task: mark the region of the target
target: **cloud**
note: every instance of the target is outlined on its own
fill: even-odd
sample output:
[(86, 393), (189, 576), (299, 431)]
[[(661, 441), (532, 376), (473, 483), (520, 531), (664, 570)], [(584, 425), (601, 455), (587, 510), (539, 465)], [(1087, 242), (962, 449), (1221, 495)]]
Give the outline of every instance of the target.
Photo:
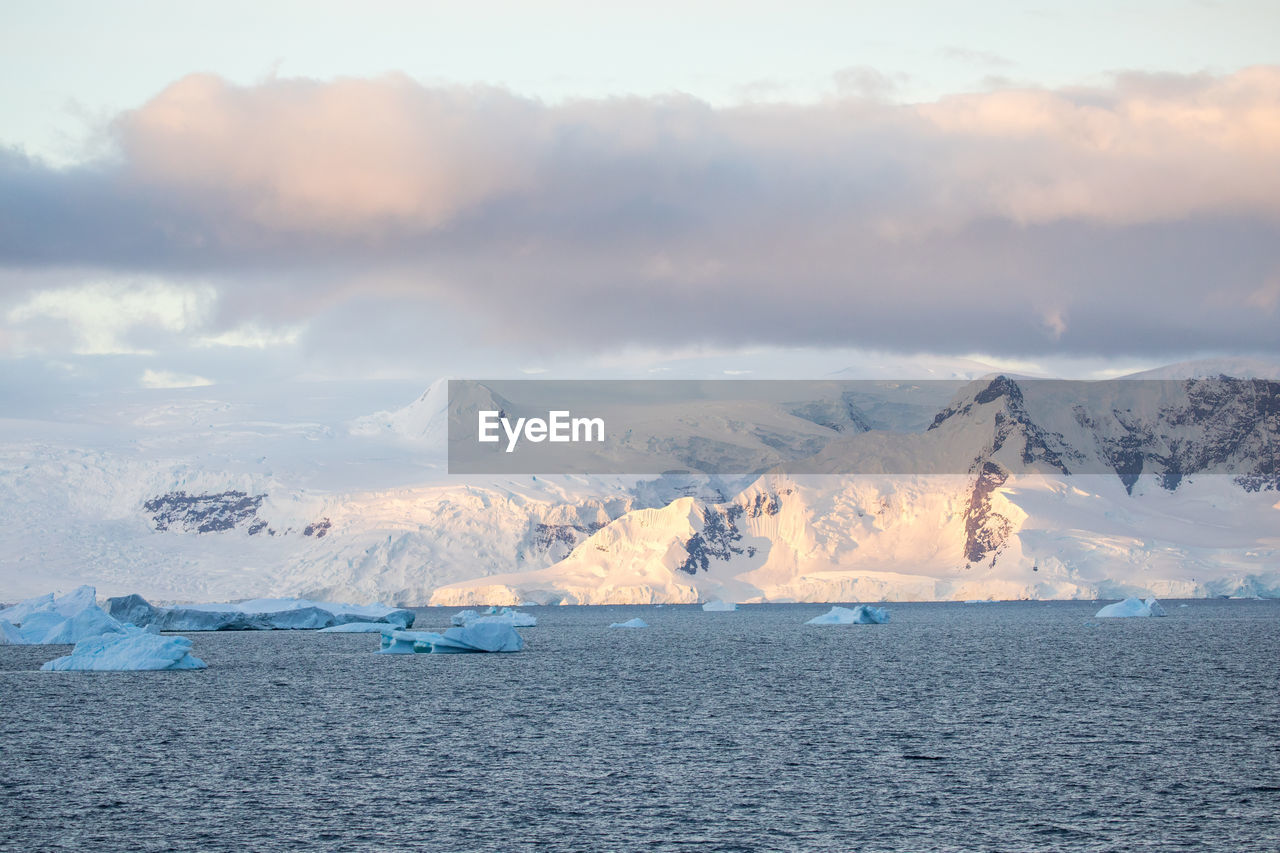
[(12, 326), (26, 332), (24, 350), (41, 351), (61, 338), (69, 352), (80, 355), (146, 354), (151, 351), (140, 347), (131, 339), (138, 330), (181, 333), (200, 325), (209, 313), (216, 296), (211, 287), (179, 287), (157, 280), (102, 282), (34, 292), (7, 312), (5, 319)]
[(276, 329), (268, 328), (256, 323), (249, 323), (217, 334), (200, 337), (195, 342), (196, 347), (230, 347), (260, 350), (283, 346), (291, 346), (296, 344), (303, 330), (300, 326)]
[(214, 384), (211, 380), (194, 374), (183, 374), (161, 370), (146, 369), (139, 381), (142, 387), (153, 389), (171, 389), (209, 386)]
[[(60, 323), (79, 351), (114, 351), (147, 325), (206, 344), (267, 347), (278, 341), (360, 359), (397, 358), (434, 340), (420, 329), (467, 329), (465, 346), (519, 348), (530, 359), (573, 348), (594, 353), (620, 347), (849, 346), (1021, 356), (1180, 353), (1196, 348), (1275, 350), (1279, 345), (1266, 315), (1280, 248), (1280, 68), (1259, 67), (1224, 76), (1121, 74), (1105, 87), (1054, 90), (1007, 88), (907, 106), (876, 99), (894, 80), (864, 68), (849, 72), (844, 94), (816, 104), (754, 104), (718, 109), (686, 96), (581, 100), (552, 105), (489, 87), (428, 87), (402, 76), (328, 82), (278, 79), (242, 87), (209, 75), (186, 77), (112, 123), (114, 156), (58, 170), (12, 152), (0, 153), (0, 298), (12, 305), (5, 338), (14, 349), (15, 326)], [(88, 289), (57, 297), (35, 290), (31, 269), (51, 275), (70, 268), (199, 284), (216, 292), (174, 324), (140, 284), (106, 296)]]

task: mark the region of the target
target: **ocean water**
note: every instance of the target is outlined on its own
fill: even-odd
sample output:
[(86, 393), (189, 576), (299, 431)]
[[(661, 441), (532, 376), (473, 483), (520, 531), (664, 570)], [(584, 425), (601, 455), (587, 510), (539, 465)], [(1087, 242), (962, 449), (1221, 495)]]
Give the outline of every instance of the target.
[[(803, 626), (826, 605), (766, 605), (708, 614), (695, 607), (527, 607), (541, 619), (520, 655), (377, 656), (378, 636), (292, 632), (192, 634), (207, 671), (179, 673), (43, 673), (31, 671), (66, 649), (0, 646), (0, 850), (690, 850), (1280, 850), (1280, 601), (1194, 601), (1163, 619), (1092, 620), (1092, 603), (895, 604), (888, 626)], [(450, 610), (423, 609), (415, 628), (446, 627)], [(609, 630), (607, 624), (639, 615), (649, 629)]]

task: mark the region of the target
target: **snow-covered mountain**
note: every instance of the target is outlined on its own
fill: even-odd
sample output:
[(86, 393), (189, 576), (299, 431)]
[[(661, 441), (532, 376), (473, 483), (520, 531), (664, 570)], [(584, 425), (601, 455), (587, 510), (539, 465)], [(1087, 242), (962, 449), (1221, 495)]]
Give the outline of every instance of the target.
[[(628, 453), (655, 447), (685, 468), (728, 453), (766, 473), (742, 477), (450, 477), (443, 466), (448, 397), (442, 380), (408, 406), (371, 415), (284, 420), (256, 407), (210, 398), (211, 389), (187, 390), (74, 423), (0, 419), (0, 601), (93, 582), (106, 596), (134, 592), (160, 602), (288, 595), (401, 604), (685, 602), (710, 599), (815, 601), (1245, 594), (1280, 595), (1280, 472), (1275, 455), (1280, 408), (1276, 382), (1146, 383), (1156, 394), (1111, 382), (1063, 395), (1052, 384), (993, 377), (951, 385), (883, 382), (854, 394), (734, 410), (708, 407), (695, 422), (670, 427), (664, 442), (626, 447)], [(511, 407), (510, 401), (490, 396), (455, 405)]]
[(1099, 383), (1084, 390), (1050, 383), (1020, 383), (1002, 376), (972, 384), (941, 411), (923, 433), (868, 432), (834, 439), (804, 469), (868, 471), (860, 476), (769, 473), (727, 502), (679, 501), (664, 509), (634, 511), (591, 536), (555, 567), (472, 580), (441, 587), (432, 600), (443, 605), (495, 602), (582, 603), (729, 600), (745, 601), (1018, 598), (1088, 598), (1142, 594), (1185, 596), (1280, 593), (1280, 470), (1275, 453), (1280, 435), (1280, 383), (1251, 380), (1168, 383)]

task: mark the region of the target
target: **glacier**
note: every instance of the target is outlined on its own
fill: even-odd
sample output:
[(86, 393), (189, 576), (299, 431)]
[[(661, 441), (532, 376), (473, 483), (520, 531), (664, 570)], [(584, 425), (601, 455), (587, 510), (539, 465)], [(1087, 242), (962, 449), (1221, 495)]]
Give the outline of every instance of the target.
[(201, 660), (191, 655), (192, 641), (184, 637), (159, 635), (153, 631), (127, 625), (122, 632), (79, 640), (70, 654), (44, 663), (40, 669), (44, 671), (137, 671), (205, 669), (207, 665)]
[(834, 606), (826, 613), (806, 621), (806, 625), (838, 625), (861, 624), (884, 624), (890, 622), (890, 614), (886, 609), (865, 605), (859, 605), (851, 609), (839, 606)]
[(378, 622), (399, 628), (411, 627), (416, 616), (412, 611), (379, 604), (357, 605), (292, 598), (270, 599), (255, 599), (234, 603), (176, 605), (169, 607), (155, 607), (136, 594), (108, 599), (108, 610), (113, 615), (139, 626), (154, 625), (165, 631), (282, 630), (315, 630), (356, 622)]
[(1155, 617), (1162, 617), (1167, 615), (1165, 609), (1154, 597), (1144, 600), (1134, 597), (1129, 597), (1120, 602), (1104, 606), (1095, 614), (1095, 618)]

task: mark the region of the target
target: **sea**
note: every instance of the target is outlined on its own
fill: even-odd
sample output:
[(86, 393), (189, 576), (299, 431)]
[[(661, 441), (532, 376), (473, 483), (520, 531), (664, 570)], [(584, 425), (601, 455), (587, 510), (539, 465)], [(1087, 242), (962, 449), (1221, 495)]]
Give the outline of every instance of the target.
[[(697, 606), (538, 607), (521, 654), (377, 655), (378, 635), (291, 631), (190, 634), (204, 672), (46, 673), (35, 670), (67, 647), (0, 647), (0, 851), (393, 851), (949, 851), (1280, 850), (1280, 601), (1165, 601), (1168, 618), (1095, 619), (1100, 602), (890, 603), (891, 623), (880, 625), (804, 625), (828, 605), (743, 605), (733, 612), (704, 612)], [(418, 609), (415, 630), (447, 628), (452, 609)], [(648, 628), (607, 627), (638, 616)]]

